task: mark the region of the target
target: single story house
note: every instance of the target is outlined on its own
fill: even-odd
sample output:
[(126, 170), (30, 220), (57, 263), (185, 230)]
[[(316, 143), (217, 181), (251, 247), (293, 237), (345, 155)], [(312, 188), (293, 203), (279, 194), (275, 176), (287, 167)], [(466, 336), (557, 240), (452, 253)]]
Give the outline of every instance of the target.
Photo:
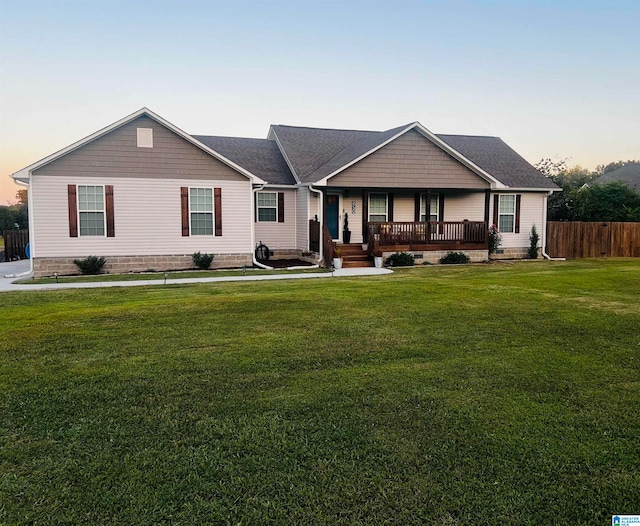
[(627, 162), (620, 168), (604, 174), (594, 181), (591, 185), (600, 184), (606, 184), (612, 182), (619, 182), (624, 184), (629, 188), (640, 194), (640, 163), (634, 162)]
[(417, 122), (384, 131), (365, 131), (272, 125), (266, 139), (189, 135), (146, 107), (11, 175), (15, 181), (29, 188), (30, 240), (34, 276), (75, 273), (74, 259), (95, 255), (107, 257), (106, 271), (182, 269), (192, 267), (191, 254), (197, 251), (216, 254), (212, 268), (235, 267), (256, 263), (255, 246), (265, 244), (274, 258), (302, 258), (322, 264), (329, 261), (333, 245), (347, 244), (350, 265), (369, 265), (368, 255), (374, 250), (389, 254), (401, 250), (414, 252), (418, 261), (435, 261), (449, 251), (464, 251), (475, 261), (487, 260), (487, 233), (491, 224), (498, 225), (503, 237), (501, 257), (524, 258), (533, 224), (544, 238), (548, 194), (559, 189), (498, 137), (434, 134)]

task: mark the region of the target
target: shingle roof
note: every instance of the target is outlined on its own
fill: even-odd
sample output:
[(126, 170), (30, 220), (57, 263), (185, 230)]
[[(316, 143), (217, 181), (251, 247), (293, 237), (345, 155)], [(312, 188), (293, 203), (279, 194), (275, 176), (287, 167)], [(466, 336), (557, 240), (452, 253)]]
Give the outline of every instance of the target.
[(507, 186), (517, 188), (558, 189), (557, 185), (541, 173), (498, 137), (437, 134), (437, 137), (444, 141), (485, 171)]
[(196, 139), (238, 165), (271, 184), (279, 184), (294, 185), (296, 182), (283, 157), (275, 141), (264, 139), (192, 135)]
[(318, 180), (308, 179), (310, 175), (319, 169), (349, 145), (357, 141), (379, 136), (380, 132), (333, 129), (313, 128), (282, 125), (272, 125), (271, 129), (276, 133), (278, 140), (286, 154), (288, 159), (301, 182), (314, 182)]
[(604, 174), (593, 182), (596, 184), (604, 184), (615, 181), (621, 182), (627, 185), (631, 189), (635, 190), (636, 192), (640, 193), (640, 163), (628, 163), (623, 166), (610, 172)]
[[(271, 127), (297, 176), (301, 183), (314, 183), (326, 177), (384, 143), (412, 125), (409, 124), (384, 131), (347, 130), (275, 125)], [(439, 138), (480, 168), (508, 187), (517, 188), (558, 189), (556, 185), (537, 170), (498, 137), (438, 134)], [(252, 173), (272, 184), (296, 184), (295, 179), (275, 140), (193, 135), (193, 137)]]

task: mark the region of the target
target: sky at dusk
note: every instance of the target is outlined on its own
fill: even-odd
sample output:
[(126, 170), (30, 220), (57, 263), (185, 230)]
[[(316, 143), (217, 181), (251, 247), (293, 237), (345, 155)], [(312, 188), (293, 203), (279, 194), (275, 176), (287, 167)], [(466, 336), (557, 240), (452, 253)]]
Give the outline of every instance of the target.
[(0, 204), (14, 199), (17, 188), (8, 175), (146, 106), (188, 133), (265, 138), (270, 124), (382, 130), (417, 121), (436, 133), (500, 136), (532, 164), (547, 156), (591, 168), (614, 161), (640, 158), (640, 1), (375, 1), (280, 1), (100, 0), (62, 1), (0, 0)]

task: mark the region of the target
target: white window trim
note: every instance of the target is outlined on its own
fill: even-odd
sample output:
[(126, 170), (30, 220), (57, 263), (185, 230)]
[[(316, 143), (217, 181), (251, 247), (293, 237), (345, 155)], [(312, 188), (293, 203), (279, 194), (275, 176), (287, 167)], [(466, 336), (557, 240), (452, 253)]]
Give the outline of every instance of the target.
[[(435, 221), (439, 221), (440, 203), (440, 193), (432, 193), (431, 196), (432, 202), (435, 198), (436, 205), (435, 206), (435, 214), (434, 211), (433, 205), (430, 210), (430, 215), (435, 215), (436, 217)], [(421, 222), (426, 222), (426, 203), (427, 193), (420, 193), (420, 218)], [(423, 216), (425, 216), (425, 221), (421, 221)]]
[(385, 195), (385, 221), (374, 221), (377, 222), (383, 222), (381, 223), (389, 222), (389, 200), (387, 192), (371, 192), (368, 196), (368, 204), (367, 211), (368, 215), (367, 219), (369, 223), (375, 222), (371, 220), (371, 215), (383, 215), (379, 213), (371, 214), (371, 195)]
[[(81, 185), (79, 184), (76, 191), (77, 199), (77, 231), (78, 237), (107, 237), (107, 229), (106, 206), (106, 200), (105, 185), (95, 184), (85, 184)], [(103, 204), (102, 210), (81, 210), (80, 205), (80, 187), (98, 187), (102, 188)], [(103, 234), (82, 234), (80, 214), (84, 212), (101, 212), (103, 215)]]
[[(516, 194), (499, 194), (498, 199), (498, 223), (496, 226), (501, 233), (511, 234), (515, 233), (516, 217), (516, 203), (517, 199)], [(513, 196), (513, 212), (505, 213), (501, 212), (502, 204), (502, 198), (508, 196)], [(501, 216), (513, 216), (512, 231), (503, 231), (500, 227), (500, 222)]]
[[(274, 223), (278, 222), (278, 192), (270, 191), (262, 191), (256, 193), (256, 218), (256, 222), (261, 223)], [(259, 205), (259, 199), (257, 196), (271, 194), (275, 195), (275, 206), (264, 206)], [(260, 220), (260, 209), (274, 209), (275, 211), (274, 220)]]
[[(192, 236), (209, 236), (209, 235), (213, 236), (215, 233), (215, 217), (214, 213), (215, 205), (214, 191), (212, 187), (200, 186), (195, 187), (188, 187), (188, 201), (189, 223), (189, 235)], [(211, 212), (207, 212), (199, 211), (193, 212), (191, 209), (191, 189), (204, 189), (211, 190), (212, 198), (212, 205)], [(193, 234), (192, 217), (192, 213), (210, 213), (211, 217), (212, 233), (210, 234)]]

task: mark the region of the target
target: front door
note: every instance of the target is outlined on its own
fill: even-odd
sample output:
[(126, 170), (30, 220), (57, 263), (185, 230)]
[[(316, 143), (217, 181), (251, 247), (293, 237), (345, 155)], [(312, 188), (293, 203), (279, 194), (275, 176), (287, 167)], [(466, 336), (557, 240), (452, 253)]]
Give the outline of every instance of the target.
[(326, 221), (327, 227), (332, 239), (338, 239), (339, 229), (339, 195), (327, 195), (327, 216)]

